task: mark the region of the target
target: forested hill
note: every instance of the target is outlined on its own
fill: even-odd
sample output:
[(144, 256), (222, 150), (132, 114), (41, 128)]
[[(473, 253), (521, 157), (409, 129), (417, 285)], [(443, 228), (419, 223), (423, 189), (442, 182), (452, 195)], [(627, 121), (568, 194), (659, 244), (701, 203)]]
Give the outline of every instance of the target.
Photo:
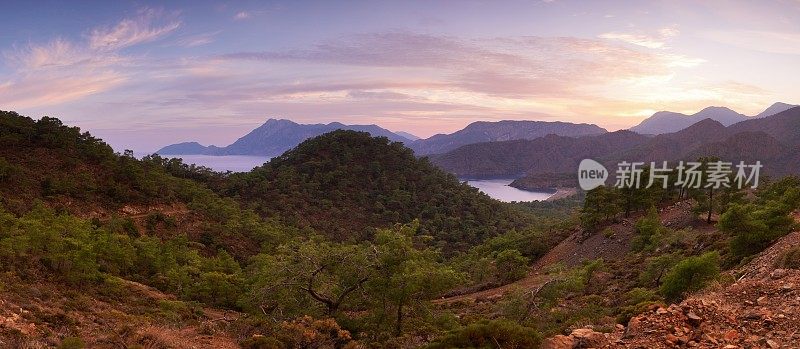
[(109, 225), (109, 231), (135, 237), (147, 235), (156, 236), (166, 240), (186, 237), (206, 252), (226, 251), (242, 260), (259, 251), (259, 243), (281, 227), (263, 221), (253, 212), (242, 210), (235, 201), (220, 197), (202, 183), (214, 184), (225, 178), (209, 169), (184, 164), (178, 159), (165, 159), (153, 155), (138, 160), (129, 153), (118, 154), (106, 143), (75, 127), (64, 125), (59, 119), (46, 117), (36, 120), (11, 112), (0, 111), (0, 213), (6, 211), (19, 215), (41, 208), (51, 209), (56, 212), (93, 220), (97, 226)]
[(249, 212), (239, 210), (239, 205), (250, 206), (263, 216), (277, 219), (292, 226), (309, 227), (337, 240), (360, 240), (371, 237), (374, 229), (420, 219), (422, 235), (432, 235), (436, 244), (449, 250), (461, 250), (501, 232), (518, 227), (521, 219), (509, 213), (509, 207), (460, 182), (457, 178), (431, 165), (427, 159), (419, 159), (399, 142), (391, 142), (385, 138), (372, 138), (367, 132), (337, 131), (308, 140), (262, 167), (248, 173), (226, 177), (206, 169), (183, 164), (178, 160), (150, 156), (139, 160), (128, 154), (118, 154), (103, 141), (53, 118), (31, 119), (12, 112), (1, 112), (0, 125), (0, 205), (7, 210), (21, 214), (29, 211), (40, 201), (52, 208), (79, 216), (106, 219), (127, 210), (141, 212), (142, 220), (150, 219), (159, 224), (153, 210), (180, 210), (182, 217), (191, 228), (176, 227), (160, 232), (172, 237), (181, 231), (188, 232), (190, 239), (201, 241), (211, 250), (222, 246), (234, 255), (244, 257), (257, 251), (243, 246), (252, 241), (246, 232), (221, 234), (232, 227), (220, 227), (232, 220), (253, 220)]
[(97, 210), (103, 208), (115, 209), (124, 203), (137, 203), (148, 204), (169, 201), (174, 193), (145, 178), (159, 178), (153, 171), (164, 172), (154, 168), (149, 169), (131, 157), (116, 155), (110, 146), (75, 127), (64, 126), (59, 119), (45, 117), (37, 121), (11, 112), (0, 112), (0, 192), (3, 204), (8, 208), (25, 211), (36, 200), (44, 200), (64, 208), (74, 208), (73, 212)]
[[(118, 153), (101, 140), (53, 118), (32, 119), (13, 112), (0, 112), (0, 275), (0, 348), (36, 347), (85, 348), (166, 346), (179, 341), (206, 348), (243, 348), (309, 346), (332, 336), (338, 348), (384, 347), (386, 342), (420, 344), (418, 338), (433, 338), (454, 328), (430, 316), (431, 302), (456, 287), (475, 287), (505, 280), (527, 267), (528, 258), (539, 256), (562, 235), (543, 230), (551, 225), (539, 220), (536, 229), (520, 226), (538, 212), (493, 200), (416, 156), (401, 144), (355, 131), (336, 131), (309, 140), (250, 173), (226, 175), (155, 155), (137, 159), (130, 152)], [(570, 213), (574, 205), (558, 205), (540, 215), (544, 219)], [(352, 343), (355, 337), (366, 344)]]
[(507, 207), (430, 164), (426, 158), (416, 158), (411, 151), (400, 143), (392, 142), (385, 138), (374, 138), (364, 132), (339, 130), (308, 140), (266, 164), (248, 173), (232, 175), (225, 194), (238, 198), (265, 215), (285, 217), (293, 224), (312, 227), (334, 239), (341, 240), (369, 238), (372, 228), (420, 219), (422, 234), (432, 235), (437, 243), (456, 248), (468, 246), (513, 226)]
[(0, 111), (0, 203), (8, 209), (21, 212), (28, 210), (38, 200), (53, 208), (83, 216), (96, 216), (116, 211), (125, 206), (147, 206), (177, 204), (190, 204), (194, 200), (217, 195), (200, 183), (213, 183), (224, 180), (223, 176), (207, 168), (184, 164), (178, 159), (166, 159), (156, 156), (147, 156), (140, 160), (133, 157), (132, 152), (116, 153), (108, 144), (77, 127), (65, 125), (57, 118), (46, 117), (36, 120), (12, 112)]

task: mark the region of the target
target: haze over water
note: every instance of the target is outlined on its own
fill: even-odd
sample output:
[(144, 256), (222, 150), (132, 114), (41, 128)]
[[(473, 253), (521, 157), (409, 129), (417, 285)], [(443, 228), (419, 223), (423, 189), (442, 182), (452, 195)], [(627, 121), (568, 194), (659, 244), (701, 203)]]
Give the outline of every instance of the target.
[(471, 180), (467, 181), (468, 184), (479, 189), (482, 192), (497, 200), (505, 202), (512, 202), (516, 201), (520, 202), (535, 201), (543, 201), (553, 195), (553, 193), (538, 192), (522, 190), (509, 186), (513, 179), (492, 179), (490, 180)]
[[(223, 172), (229, 171), (236, 172), (246, 172), (269, 161), (270, 157), (233, 155), (229, 156), (193, 155), (171, 155), (165, 157), (172, 157), (181, 158), (186, 164), (193, 164), (210, 168), (216, 171)], [(493, 198), (505, 202), (512, 202), (543, 201), (553, 195), (553, 193), (537, 192), (522, 190), (509, 186), (513, 179), (490, 179), (488, 180), (469, 180), (467, 183)]]
[(179, 158), (183, 159), (184, 163), (207, 167), (220, 172), (232, 171), (233, 172), (246, 172), (269, 161), (271, 157), (236, 155), (221, 156), (203, 155), (164, 155), (164, 157), (175, 158)]

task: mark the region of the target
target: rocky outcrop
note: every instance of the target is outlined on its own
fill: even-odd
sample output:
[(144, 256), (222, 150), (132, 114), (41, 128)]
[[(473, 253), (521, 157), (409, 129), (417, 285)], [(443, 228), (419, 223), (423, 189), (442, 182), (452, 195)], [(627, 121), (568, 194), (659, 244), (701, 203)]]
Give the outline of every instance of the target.
[(568, 336), (560, 335), (544, 340), (543, 348), (578, 348), (585, 343), (596, 348), (723, 348), (727, 349), (748, 348), (797, 348), (800, 341), (800, 270), (774, 268), (777, 257), (790, 248), (800, 244), (800, 232), (795, 232), (781, 239), (771, 247), (761, 253), (748, 264), (728, 273), (729, 283), (712, 285), (709, 289), (692, 296), (680, 303), (667, 306), (654, 305), (648, 311), (630, 319), (627, 325), (609, 334), (592, 334), (593, 330), (582, 329), (574, 331)]
[(573, 330), (568, 336), (563, 335), (559, 335), (546, 339), (542, 344), (542, 349), (568, 349), (591, 348), (600, 348), (609, 346), (611, 343), (609, 334), (597, 332), (590, 328), (581, 328)]

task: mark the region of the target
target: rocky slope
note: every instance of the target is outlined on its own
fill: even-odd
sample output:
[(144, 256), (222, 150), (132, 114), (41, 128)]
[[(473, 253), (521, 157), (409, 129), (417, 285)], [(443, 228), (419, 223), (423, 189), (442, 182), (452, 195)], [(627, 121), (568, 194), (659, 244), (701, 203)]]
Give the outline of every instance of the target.
[(800, 271), (796, 269), (775, 269), (776, 262), (787, 250), (800, 244), (800, 230), (782, 238), (747, 264), (726, 273), (734, 282), (727, 284), (720, 283), (691, 296), (679, 304), (661, 306), (655, 305), (648, 311), (632, 318), (626, 326), (618, 326), (613, 333), (600, 333), (588, 328), (575, 330), (569, 335), (559, 335), (546, 340), (543, 347), (552, 349), (593, 347), (600, 348), (724, 348), (728, 349), (745, 348), (796, 348), (800, 338)]

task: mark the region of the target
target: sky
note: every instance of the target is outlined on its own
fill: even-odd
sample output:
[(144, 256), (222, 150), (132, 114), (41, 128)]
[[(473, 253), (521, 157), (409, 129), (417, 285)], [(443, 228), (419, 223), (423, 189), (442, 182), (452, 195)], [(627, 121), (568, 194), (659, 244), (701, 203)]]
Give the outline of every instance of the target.
[(495, 1), (484, 0), (442, 1), (126, 1), (4, 1), (0, 20), (0, 110), (13, 110), (30, 117), (53, 116), (103, 138), (116, 149), (151, 152), (171, 143), (190, 141), (225, 146), (272, 117), (308, 123), (376, 124), (393, 131), (407, 131), (422, 137), (453, 132), (477, 120), (535, 120), (592, 123), (610, 130), (627, 129), (659, 110), (693, 113), (707, 106), (726, 106), (748, 115), (755, 115), (776, 101), (800, 104), (800, 0), (750, 1), (571, 1), (565, 0)]

